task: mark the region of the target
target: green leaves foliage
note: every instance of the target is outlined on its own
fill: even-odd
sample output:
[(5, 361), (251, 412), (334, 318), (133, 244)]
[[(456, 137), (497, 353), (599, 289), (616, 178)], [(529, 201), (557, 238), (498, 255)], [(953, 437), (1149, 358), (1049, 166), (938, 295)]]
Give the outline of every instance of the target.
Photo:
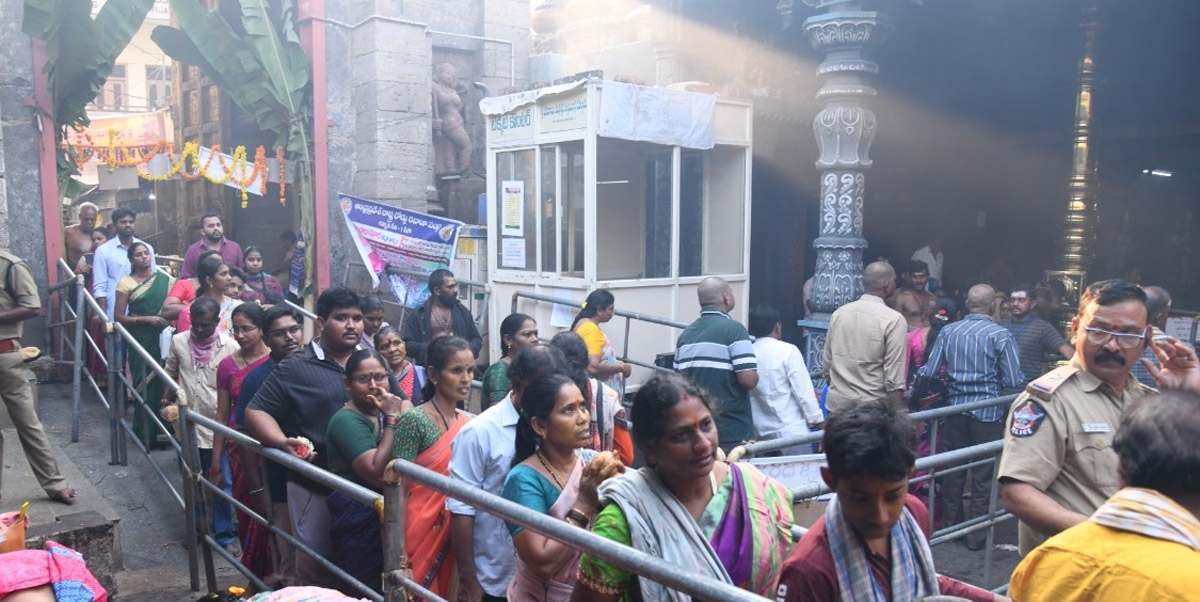
[(89, 122), (85, 106), (94, 99), (111, 73), (116, 60), (140, 27), (155, 0), (107, 0), (93, 21), (90, 15), (92, 3), (88, 0), (25, 0), (22, 30), (30, 36), (45, 41), (48, 61), (43, 68), (47, 75), (54, 104), (55, 118), (58, 126), (85, 125)]
[(284, 146), (291, 152), (306, 156), (305, 136), (299, 136), (293, 124), (311, 119), (311, 100), (308, 58), (300, 44), (295, 27), (295, 0), (242, 0), (240, 29), (236, 29), (217, 13), (209, 11), (193, 0), (171, 0), (171, 8), (180, 25), (179, 29), (163, 26), (156, 27), (151, 38), (173, 59), (199, 68), (244, 111), (253, 116), (260, 129), (277, 135), (277, 144)]
[[(309, 58), (302, 47), (296, 27), (296, 0), (240, 0), (240, 23), (229, 23), (219, 14), (207, 10), (195, 0), (171, 0), (171, 9), (179, 24), (179, 29), (159, 25), (152, 33), (152, 39), (172, 58), (182, 63), (198, 67), (245, 112), (253, 116), (259, 128), (277, 135), (276, 145), (284, 147), (289, 158), (295, 161), (301, 225), (306, 240), (314, 241), (313, 172), (310, 130), (313, 112)], [(306, 248), (306, 284), (311, 291), (315, 244)]]

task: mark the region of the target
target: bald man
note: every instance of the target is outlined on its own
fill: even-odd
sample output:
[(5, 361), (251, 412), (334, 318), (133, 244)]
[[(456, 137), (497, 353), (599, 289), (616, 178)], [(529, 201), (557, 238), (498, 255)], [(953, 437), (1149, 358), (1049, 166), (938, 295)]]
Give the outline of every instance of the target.
[(675, 353), (675, 368), (718, 399), (721, 404), (721, 411), (715, 418), (721, 448), (728, 452), (734, 447), (755, 437), (749, 393), (758, 383), (757, 362), (751, 339), (745, 327), (729, 315), (735, 304), (732, 287), (722, 278), (711, 277), (701, 281), (697, 293), (702, 315), (680, 334)]
[[(963, 320), (945, 326), (938, 335), (927, 362), (918, 373), (918, 379), (934, 379), (944, 365), (949, 376), (948, 401), (952, 406), (1000, 396), (1005, 388), (1018, 388), (1023, 381), (1016, 342), (1008, 329), (995, 323), (989, 315), (994, 294), (993, 288), (984, 283), (969, 288), (966, 304), (969, 313)], [(947, 451), (1003, 439), (1006, 406), (998, 405), (952, 416), (946, 419), (942, 437)], [(988, 505), (992, 469), (988, 467), (982, 470), (972, 469), (972, 495), (968, 514), (963, 514), (963, 498), (964, 474), (960, 472), (947, 474), (943, 479), (942, 494), (944, 524), (951, 525), (983, 513)], [(985, 544), (986, 529), (969, 534), (966, 542), (969, 549), (978, 550)]]
[(887, 306), (886, 301), (896, 289), (896, 273), (890, 264), (881, 261), (866, 265), (863, 276), (865, 292), (860, 298), (837, 309), (831, 316), (829, 330), (823, 349), (823, 374), (829, 385), (826, 403), (828, 412), (859, 402), (886, 398), (898, 407), (903, 405), (903, 392), (906, 384), (905, 363), (907, 322), (901, 314)]

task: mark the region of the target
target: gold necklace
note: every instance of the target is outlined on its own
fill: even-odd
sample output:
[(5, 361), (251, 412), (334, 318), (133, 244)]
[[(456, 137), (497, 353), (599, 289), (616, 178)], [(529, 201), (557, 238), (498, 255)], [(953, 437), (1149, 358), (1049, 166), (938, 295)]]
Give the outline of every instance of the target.
[(541, 451), (540, 450), (536, 453), (542, 465), (551, 475), (555, 483), (559, 488), (560, 490), (565, 489), (565, 486), (557, 471), (551, 466)]

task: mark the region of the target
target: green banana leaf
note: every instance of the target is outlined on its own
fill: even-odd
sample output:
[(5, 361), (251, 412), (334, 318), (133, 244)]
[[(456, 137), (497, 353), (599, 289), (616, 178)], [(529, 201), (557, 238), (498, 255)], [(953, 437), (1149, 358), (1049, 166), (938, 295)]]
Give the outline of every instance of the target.
[[(314, 241), (313, 176), (311, 140), (312, 104), (310, 64), (296, 31), (296, 0), (241, 0), (241, 22), (234, 27), (218, 14), (209, 11), (194, 0), (171, 0), (172, 11), (179, 24), (179, 29), (159, 25), (152, 33), (152, 39), (172, 58), (182, 63), (197, 66), (244, 111), (252, 116), (259, 128), (276, 136), (277, 142), (296, 163), (296, 185), (294, 189), (299, 200), (302, 231), (306, 240)], [(306, 246), (306, 291), (312, 291), (315, 244)]]
[(93, 21), (90, 15), (91, 5), (90, 0), (25, 0), (22, 31), (46, 43), (47, 63), (43, 68), (48, 76), (58, 126), (88, 124), (86, 107), (98, 94), (111, 72), (116, 60), (140, 27), (155, 0), (107, 0)]
[(163, 26), (156, 27), (150, 36), (168, 56), (182, 63), (197, 66), (244, 111), (251, 115), (262, 130), (273, 133), (282, 141), (291, 116), (286, 106), (279, 103), (269, 87), (269, 81), (261, 64), (246, 43), (220, 15), (209, 11), (193, 0), (171, 0), (171, 8), (180, 25), (180, 29)]

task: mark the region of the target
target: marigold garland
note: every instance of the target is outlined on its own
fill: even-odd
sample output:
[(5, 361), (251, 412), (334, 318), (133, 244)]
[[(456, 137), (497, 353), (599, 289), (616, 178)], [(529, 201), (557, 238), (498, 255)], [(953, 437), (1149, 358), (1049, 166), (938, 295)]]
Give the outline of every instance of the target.
[[(151, 145), (128, 145), (120, 143), (116, 129), (109, 129), (107, 145), (97, 145), (86, 128), (74, 126), (74, 130), (86, 140), (87, 144), (74, 144), (65, 139), (63, 145), (74, 151), (77, 165), (82, 167), (93, 158), (108, 166), (110, 172), (114, 172), (118, 167), (134, 167), (141, 178), (155, 182), (163, 182), (178, 176), (186, 180), (193, 181), (202, 177), (217, 185), (233, 184), (241, 191), (242, 208), (248, 208), (248, 188), (261, 178), (265, 184), (268, 173), (264, 146), (257, 147), (252, 164), (247, 158), (246, 146), (237, 146), (232, 155), (232, 164), (227, 164), (219, 145), (214, 145), (201, 165), (199, 143), (187, 142), (176, 160), (169, 141), (161, 140)], [(280, 205), (286, 205), (286, 155), (283, 147), (276, 147), (276, 154), (279, 165), (280, 193)], [(154, 175), (143, 169), (159, 154), (165, 154), (170, 165), (166, 173), (162, 175)], [(219, 166), (216, 176), (212, 175), (214, 158)], [(234, 177), (238, 173), (245, 173), (249, 165), (249, 173), (244, 177)], [(191, 162), (191, 172), (186, 168), (189, 158)]]

